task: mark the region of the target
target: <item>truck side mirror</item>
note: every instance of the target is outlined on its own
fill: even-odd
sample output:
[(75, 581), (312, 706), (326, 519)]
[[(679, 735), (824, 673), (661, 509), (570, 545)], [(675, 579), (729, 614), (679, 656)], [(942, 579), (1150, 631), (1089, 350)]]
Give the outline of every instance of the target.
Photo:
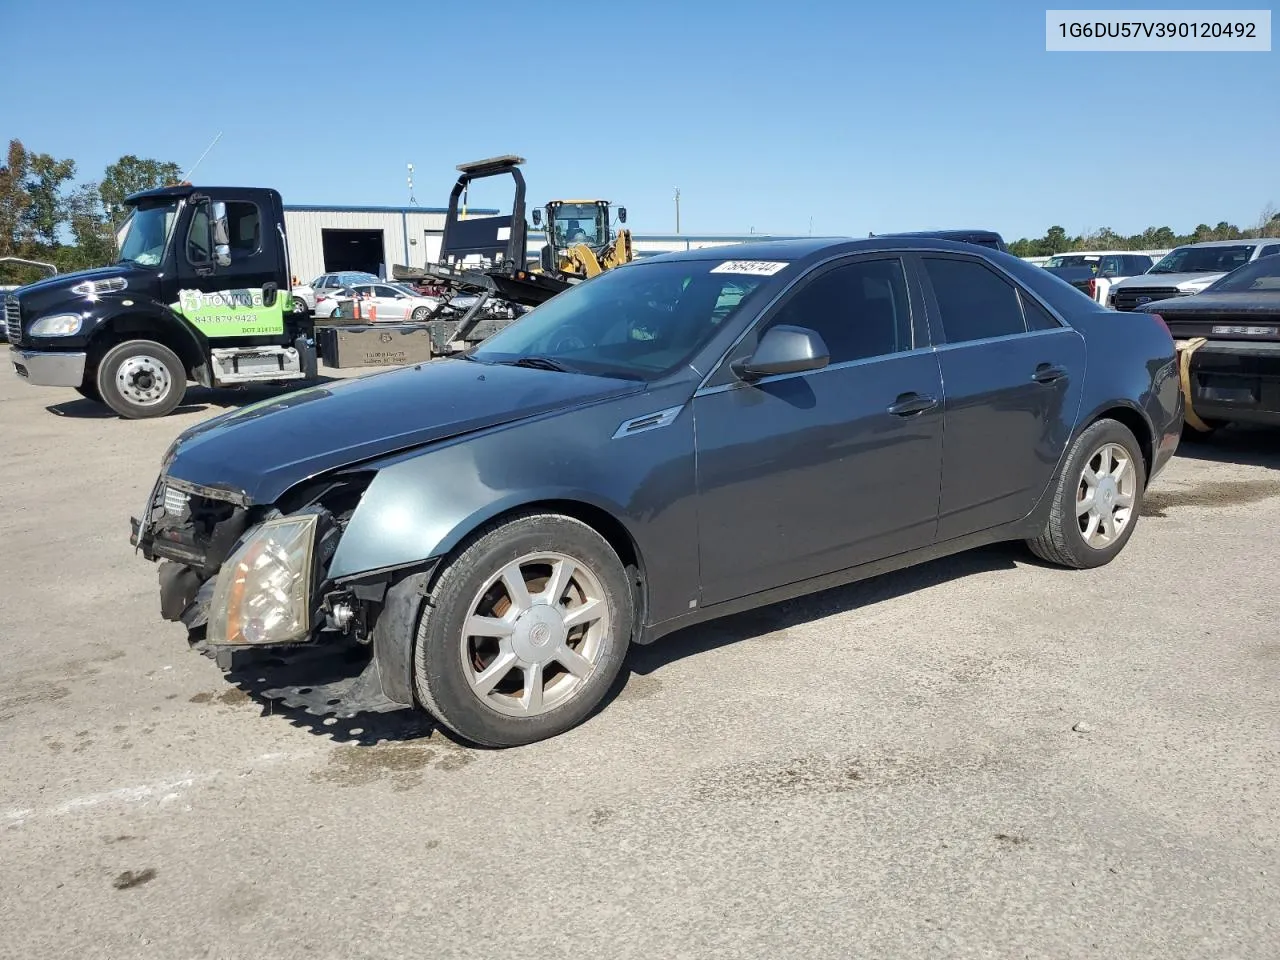
[(535, 227), (540, 227), (542, 223), (542, 211), (539, 207), (532, 210), (532, 220)]
[(226, 205), (224, 202), (215, 202), (212, 206), (212, 236), (215, 261), (219, 267), (229, 266), (231, 262), (229, 240), (229, 230)]
[(618, 218), (620, 223), (625, 223), (627, 218), (627, 212), (625, 206), (618, 208)]

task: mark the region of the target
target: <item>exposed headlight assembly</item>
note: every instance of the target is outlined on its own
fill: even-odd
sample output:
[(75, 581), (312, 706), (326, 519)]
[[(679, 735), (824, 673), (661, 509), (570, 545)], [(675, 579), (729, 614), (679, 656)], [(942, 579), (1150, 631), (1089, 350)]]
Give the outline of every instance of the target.
[(306, 639), (310, 630), (314, 548), (318, 515), (309, 513), (274, 519), (263, 523), (222, 566), (210, 604), (206, 638), (209, 643), (217, 645), (256, 645), (285, 644)]
[(79, 314), (53, 314), (39, 319), (33, 323), (29, 331), (31, 336), (54, 337), (75, 335), (81, 330), (82, 318)]

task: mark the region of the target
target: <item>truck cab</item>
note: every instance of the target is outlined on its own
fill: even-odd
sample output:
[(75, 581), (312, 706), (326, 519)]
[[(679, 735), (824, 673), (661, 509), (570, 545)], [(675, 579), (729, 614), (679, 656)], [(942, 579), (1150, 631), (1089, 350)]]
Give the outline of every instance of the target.
[(146, 191), (127, 198), (129, 212), (117, 231), (118, 259), (110, 266), (57, 276), (18, 288), (4, 298), (5, 324), (15, 373), (33, 384), (68, 387), (130, 419), (164, 416), (179, 405), (190, 381), (210, 387), (303, 381), (316, 377), (316, 357), (311, 320), (305, 311), (294, 313), (281, 194), (269, 188), (199, 187), (183, 184)]

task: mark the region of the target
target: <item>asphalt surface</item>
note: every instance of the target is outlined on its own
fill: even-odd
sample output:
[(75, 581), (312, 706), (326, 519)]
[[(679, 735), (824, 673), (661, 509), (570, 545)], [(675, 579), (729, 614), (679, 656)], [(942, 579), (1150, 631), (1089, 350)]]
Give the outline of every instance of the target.
[(194, 390), (189, 407), (162, 421), (122, 422), (66, 391), (26, 386), (4, 368), (0, 385), (0, 956), (102, 958), (802, 957), (1273, 958), (1280, 955), (1280, 639), (1277, 629), (1280, 433), (1253, 432), (1187, 448), (1156, 482), (1131, 545), (1109, 568), (1077, 574), (1041, 566), (1018, 546), (984, 550), (681, 633), (633, 655), (625, 683), (604, 711), (567, 736), (516, 751), (478, 751), (457, 745), (409, 714), (330, 726), (289, 713), (228, 683), (210, 660), (188, 651), (182, 628), (159, 619), (155, 570), (128, 546), (128, 519), (145, 499), (163, 451), (178, 430), (243, 398)]

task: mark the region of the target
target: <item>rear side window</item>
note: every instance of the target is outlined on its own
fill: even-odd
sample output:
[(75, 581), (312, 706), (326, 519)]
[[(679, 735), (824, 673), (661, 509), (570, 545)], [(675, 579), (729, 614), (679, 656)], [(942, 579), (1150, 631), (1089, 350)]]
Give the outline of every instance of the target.
[(1053, 329), (1062, 326), (1038, 301), (1019, 288), (1017, 294), (1022, 307), (1026, 326), (1029, 331)]
[(938, 304), (945, 343), (957, 343), (1018, 334), (1027, 332), (1027, 325), (1016, 288), (989, 268), (975, 261), (924, 257), (923, 262)]

